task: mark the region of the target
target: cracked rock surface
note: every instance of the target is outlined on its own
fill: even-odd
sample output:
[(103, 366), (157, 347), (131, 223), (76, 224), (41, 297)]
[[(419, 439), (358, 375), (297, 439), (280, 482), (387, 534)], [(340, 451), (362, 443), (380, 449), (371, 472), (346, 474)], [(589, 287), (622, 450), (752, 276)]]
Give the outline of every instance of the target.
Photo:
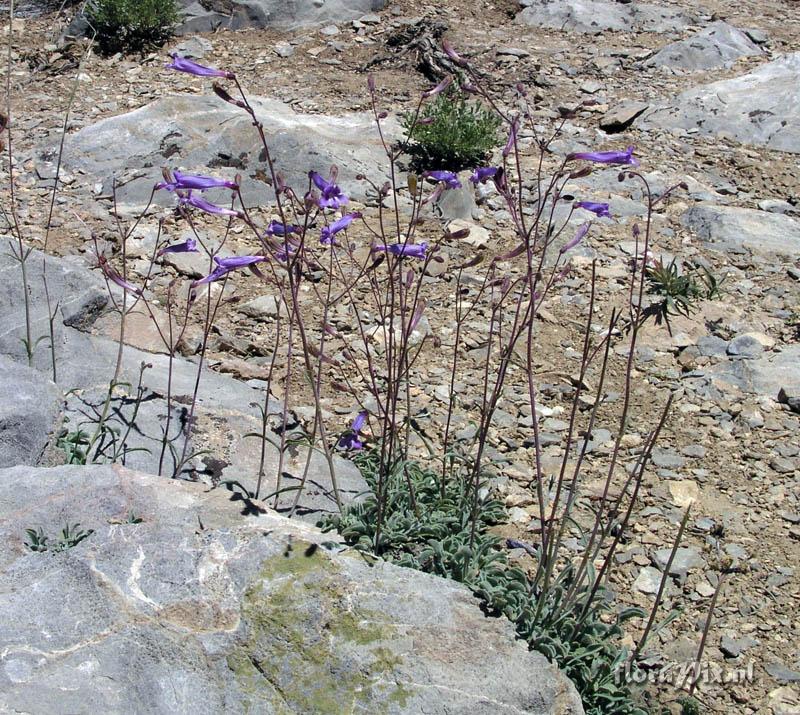
[[(0, 472), (0, 711), (46, 713), (353, 713), (583, 714), (575, 688), (543, 655), (529, 651), (506, 620), (486, 618), (466, 587), (416, 571), (364, 559), (313, 527), (229, 498), (231, 493), (109, 466), (36, 468), (22, 466)], [(63, 551), (31, 552), (24, 543), (25, 529), (40, 527), (53, 538), (65, 521), (94, 531), (80, 543)]]

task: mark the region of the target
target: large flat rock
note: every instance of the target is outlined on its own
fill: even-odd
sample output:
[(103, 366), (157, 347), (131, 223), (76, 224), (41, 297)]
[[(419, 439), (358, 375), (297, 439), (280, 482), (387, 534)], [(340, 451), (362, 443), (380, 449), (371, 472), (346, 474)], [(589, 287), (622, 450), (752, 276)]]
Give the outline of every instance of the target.
[(724, 252), (742, 253), (746, 249), (764, 254), (794, 256), (800, 253), (800, 221), (784, 215), (759, 210), (701, 203), (691, 207), (685, 211), (681, 218), (683, 225), (690, 229), (709, 247)]
[(668, 44), (647, 61), (649, 65), (693, 72), (698, 71), (731, 67), (741, 57), (764, 54), (763, 52), (745, 33), (723, 21), (712, 22), (708, 27), (686, 39)]
[[(0, 471), (0, 711), (37, 713), (178, 714), (246, 713), (338, 715), (351, 712), (378, 713), (580, 715), (584, 712), (574, 687), (554, 666), (515, 637), (513, 626), (506, 619), (485, 618), (472, 594), (456, 583), (343, 551), (327, 534), (254, 505), (230, 500), (228, 492), (148, 476), (116, 466), (41, 468), (19, 467)], [(37, 553), (25, 547), (25, 529), (42, 527), (55, 547), (58, 533), (67, 521), (94, 532), (72, 548)]]
[[(102, 183), (104, 196), (110, 196), (114, 177), (117, 181), (117, 201), (123, 210), (142, 209), (148, 201), (154, 184), (161, 179), (162, 168), (169, 167), (232, 178), (238, 172), (248, 177), (242, 187), (246, 204), (256, 205), (274, 202), (273, 190), (255, 178), (257, 170), (267, 171), (262, 144), (246, 113), (214, 96), (177, 95), (164, 97), (134, 111), (103, 120), (84, 128), (67, 138), (64, 154), (65, 165), (70, 171), (85, 175), (89, 184)], [(299, 114), (283, 103), (275, 100), (253, 98), (251, 102), (264, 125), (271, 152), (277, 168), (302, 197), (308, 186), (308, 171), (315, 170), (326, 176), (332, 164), (340, 166), (340, 185), (353, 196), (364, 198), (367, 184), (355, 180), (356, 174), (364, 174), (380, 186), (387, 178), (387, 161), (373, 118), (365, 112), (337, 117)], [(155, 199), (163, 205), (174, 204), (174, 196), (162, 191)], [(211, 201), (224, 197), (224, 193), (208, 192)]]
[(752, 72), (731, 79), (718, 81), (685, 91), (665, 104), (645, 113), (635, 123), (644, 130), (649, 128), (695, 130), (701, 135), (727, 137), (743, 143), (793, 153), (800, 153), (800, 52), (794, 52), (765, 64)]
[(693, 19), (682, 11), (660, 5), (635, 2), (627, 3), (612, 2), (604, 0), (523, 0), (524, 9), (517, 16), (517, 21), (535, 27), (541, 27), (581, 33), (595, 33), (603, 31), (633, 32), (640, 31), (663, 33), (680, 31), (692, 24)]
[(788, 397), (800, 397), (800, 345), (785, 346), (780, 352), (767, 352), (755, 359), (741, 359), (720, 362), (708, 371), (715, 379), (733, 385), (744, 392), (764, 396), (777, 400), (782, 389)]

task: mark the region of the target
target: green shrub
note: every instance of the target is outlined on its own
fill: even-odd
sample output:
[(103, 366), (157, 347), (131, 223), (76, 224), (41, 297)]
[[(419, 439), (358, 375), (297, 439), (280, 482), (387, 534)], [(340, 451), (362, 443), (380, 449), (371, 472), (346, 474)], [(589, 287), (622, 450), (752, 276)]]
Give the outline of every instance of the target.
[(175, 0), (90, 0), (86, 11), (88, 19), (96, 33), (96, 41), (101, 53), (112, 54), (118, 52), (142, 52), (154, 46), (159, 46), (172, 36), (174, 27), (178, 20), (178, 12)]
[(462, 94), (452, 91), (438, 95), (435, 101), (424, 106), (416, 123), (413, 114), (404, 114), (402, 122), (408, 141), (408, 151), (413, 157), (416, 168), (432, 170), (443, 169), (456, 171), (466, 168), (473, 168), (485, 159), (489, 151), (498, 144), (498, 131), (501, 120), (496, 114), (479, 104), (469, 102)]

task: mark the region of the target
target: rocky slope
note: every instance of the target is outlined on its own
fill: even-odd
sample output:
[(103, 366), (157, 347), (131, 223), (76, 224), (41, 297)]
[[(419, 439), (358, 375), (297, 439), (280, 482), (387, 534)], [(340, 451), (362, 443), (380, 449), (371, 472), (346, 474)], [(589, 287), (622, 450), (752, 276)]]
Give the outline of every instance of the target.
[[(575, 110), (553, 152), (636, 146), (646, 177), (657, 192), (682, 180), (689, 186), (656, 214), (654, 251), (666, 259), (707, 268), (724, 280), (719, 294), (665, 325), (647, 325), (636, 356), (637, 416), (626, 434), (626, 458), (633, 462), (660, 397), (676, 394), (675, 412), (665, 431), (612, 586), (621, 604), (651, 604), (683, 508), (692, 503), (692, 516), (663, 610), (683, 609), (652, 644), (654, 666), (691, 661), (721, 572), (729, 572), (712, 623), (704, 660), (726, 673), (753, 665), (753, 678), (744, 683), (707, 682), (699, 691), (710, 712), (791, 714), (800, 700), (796, 610), (800, 528), (800, 443), (796, 399), (800, 390), (798, 331), (800, 308), (800, 194), (797, 39), (800, 27), (796, 1), (623, 3), (582, 0), (528, 0), (524, 3), (440, 3), (434, 8), (409, 0), (392, 2), (381, 13), (291, 32), (267, 28), (183, 38), (169, 46), (218, 66), (234, 68), (249, 92), (275, 101), (273, 133), (286, 173), (295, 177), (335, 160), (346, 182), (360, 172), (382, 173), (367, 134), (330, 135), (330, 127), (361, 127), (357, 114), (369, 109), (364, 69), (373, 71), (387, 110), (408, 110), (430, 83), (417, 69), (425, 48), (409, 40), (442, 23), (454, 44), (494, 78), (502, 99), (511, 104), (513, 82), (527, 83), (542, 125)], [(191, 112), (186, 113), (185, 133), (173, 140), (172, 107), (210, 107), (205, 83), (163, 71), (164, 56), (101, 59), (92, 55), (78, 68), (81, 46), (55, 46), (62, 29), (51, 19), (17, 24), (11, 80), (16, 102), (19, 216), (32, 243), (42, 248), (61, 125), (69, 105), (67, 152), (49, 253), (91, 254), (93, 233), (112, 252), (115, 248), (109, 187), (115, 174), (127, 182), (119, 189), (126, 213), (140, 202), (161, 164), (246, 175), (253, 205), (268, 203), (258, 177), (263, 164), (241, 125), (221, 137), (212, 129), (232, 117), (224, 105), (197, 117), (213, 138), (191, 133)], [(608, 171), (575, 182), (574, 194), (610, 202), (613, 219), (596, 225), (562, 290), (553, 296), (541, 335), (541, 371), (574, 372), (580, 335), (571, 321), (588, 299), (590, 260), (597, 258), (599, 316), (620, 305), (633, 250), (631, 227), (645, 211), (645, 191)], [(531, 420), (520, 390), (509, 390), (498, 414), (490, 455), (513, 520), (507, 535), (533, 542), (537, 537), (536, 505), (528, 484), (532, 469)], [(258, 380), (264, 372), (263, 328), (274, 326), (275, 312), (252, 283), (237, 279), (211, 345), (211, 369)], [(492, 192), (453, 192), (438, 213), (464, 220), (472, 229), (471, 242), (493, 248), (511, 240), (509, 216)], [(447, 373), (432, 350), (423, 362), (415, 397), (419, 423), (433, 440), (442, 437)], [(580, 486), (582, 507), (590, 514), (616, 425), (603, 413), (590, 441), (589, 476)], [(544, 405), (545, 462), (552, 468), (565, 446), (564, 407), (556, 375)], [(438, 304), (428, 327), (450, 349), (455, 285), (447, 268), (430, 280)], [(244, 386), (236, 388), (222, 461), (244, 455), (236, 420), (253, 424)], [(157, 295), (175, 278), (197, 277), (203, 267), (179, 260), (159, 262), (152, 286)], [(475, 244), (444, 238), (434, 213), (426, 226), (454, 266), (474, 255)], [(156, 215), (136, 236), (131, 275), (144, 276)], [(19, 293), (7, 293), (5, 320), (16, 326), (3, 348), (19, 360)], [(146, 321), (128, 337), (139, 359), (160, 360)], [(327, 420), (339, 430), (356, 406), (342, 395), (326, 395)], [(62, 389), (92, 385), (85, 365), (69, 358)], [(477, 407), (467, 402), (456, 423), (457, 438), (469, 441)], [(309, 422), (309, 395), (296, 385), (297, 420)], [(682, 690), (669, 683), (660, 685), (660, 698), (675, 707)], [(479, 379), (467, 369), (458, 378), (459, 395), (476, 388)], [(478, 350), (485, 314), (466, 337), (466, 350)], [(140, 132), (138, 140), (114, 145), (115, 131), (127, 127)], [(113, 326), (92, 315), (89, 328), (111, 338)], [(194, 477), (213, 482), (215, 471), (196, 459)], [(87, 345), (86, 333), (65, 332), (64, 344)], [(65, 321), (83, 313), (67, 301), (60, 307)], [(45, 397), (37, 424), (55, 419)], [(14, 442), (35, 455), (43, 446), (19, 438)], [(512, 554), (524, 568), (532, 566), (523, 549)], [(178, 240), (183, 228), (159, 213)], [(232, 252), (249, 248), (244, 238), (233, 237)], [(80, 90), (72, 106), (67, 101), (76, 76)], [(609, 393), (619, 392), (621, 374), (610, 378)], [(354, 208), (370, 209), (366, 191)], [(97, 352), (107, 366), (111, 348)], [(203, 225), (215, 241), (219, 227)], [(243, 471), (253, 474), (252, 451)]]

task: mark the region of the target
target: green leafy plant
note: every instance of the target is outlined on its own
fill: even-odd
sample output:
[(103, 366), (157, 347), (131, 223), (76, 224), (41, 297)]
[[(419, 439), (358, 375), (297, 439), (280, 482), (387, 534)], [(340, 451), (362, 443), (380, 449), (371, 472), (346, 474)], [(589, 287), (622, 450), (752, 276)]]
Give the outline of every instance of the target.
[(700, 705), (698, 701), (690, 696), (686, 698), (683, 698), (678, 701), (681, 706), (681, 715), (700, 715)]
[[(72, 464), (85, 465), (87, 462), (87, 449), (90, 445), (90, 437), (88, 433), (81, 429), (71, 431), (67, 431), (57, 438), (57, 447), (61, 449), (65, 452), (67, 464)], [(66, 422), (70, 418), (64, 418)]]
[(447, 169), (456, 171), (468, 167), (473, 167), (482, 162), (486, 156), (498, 143), (498, 131), (501, 121), (497, 115), (480, 104), (470, 102), (460, 93), (449, 91), (438, 96), (434, 102), (424, 105), (418, 117), (412, 113), (402, 116), (402, 124), (408, 140), (408, 151), (412, 156), (417, 169)]
[[(379, 503), (374, 495), (378, 485), (379, 450), (359, 453), (353, 458), (373, 492), (338, 515), (327, 517), (320, 525), (327, 530), (337, 529), (349, 545), (401, 565), (455, 580), (466, 585), (481, 599), (488, 613), (506, 616), (529, 645), (557, 662), (579, 689), (587, 715), (646, 715), (630, 685), (619, 680), (618, 672), (629, 656), (619, 643), (625, 620), (645, 615), (640, 609), (627, 609), (614, 613), (611, 596), (604, 588), (592, 589), (593, 574), (578, 582), (575, 566), (567, 561), (545, 589), (541, 581), (509, 563), (500, 538), (490, 533), (490, 528), (507, 520), (504, 506), (482, 485), (476, 534), (472, 535), (473, 509), (471, 490), (463, 479), (449, 479), (442, 493), (440, 475), (413, 462), (398, 463), (384, 485), (383, 522), (376, 548)], [(539, 559), (543, 556), (537, 547), (527, 547)]]
[(26, 529), (27, 538), (26, 545), (31, 551), (38, 552), (44, 552), (49, 551), (60, 552), (75, 546), (93, 534), (95, 530), (89, 529), (82, 529), (79, 523), (71, 525), (67, 523), (62, 530), (57, 540), (51, 541), (42, 528), (33, 529), (33, 528)]
[(720, 297), (722, 293), (721, 287), (726, 277), (718, 278), (705, 266), (700, 266), (698, 270), (699, 279), (702, 284), (699, 288), (701, 295), (704, 299), (710, 300)]
[(172, 36), (174, 27), (178, 20), (178, 12), (175, 0), (90, 0), (86, 12), (87, 17), (96, 33), (96, 43), (103, 54), (113, 54), (117, 52), (142, 52), (152, 47), (161, 45)]
[(698, 269), (682, 271), (677, 263), (677, 259), (673, 258), (670, 262), (665, 264), (661, 258), (646, 267), (646, 276), (650, 292), (659, 296), (663, 296), (663, 300), (655, 304), (654, 312), (667, 321), (670, 315), (680, 314), (688, 317), (695, 308), (696, 302), (701, 299), (709, 300), (719, 297), (724, 277), (720, 279), (704, 266), (699, 266)]
[(666, 264), (660, 258), (647, 268), (646, 272), (649, 288), (652, 293), (664, 297), (659, 307), (664, 316), (676, 314), (681, 314), (688, 317), (698, 296), (696, 285), (688, 273), (682, 273), (675, 259)]
[(31, 551), (38, 552), (44, 552), (48, 550), (48, 544), (49, 538), (40, 526), (38, 529), (26, 529), (27, 538), (26, 545)]

